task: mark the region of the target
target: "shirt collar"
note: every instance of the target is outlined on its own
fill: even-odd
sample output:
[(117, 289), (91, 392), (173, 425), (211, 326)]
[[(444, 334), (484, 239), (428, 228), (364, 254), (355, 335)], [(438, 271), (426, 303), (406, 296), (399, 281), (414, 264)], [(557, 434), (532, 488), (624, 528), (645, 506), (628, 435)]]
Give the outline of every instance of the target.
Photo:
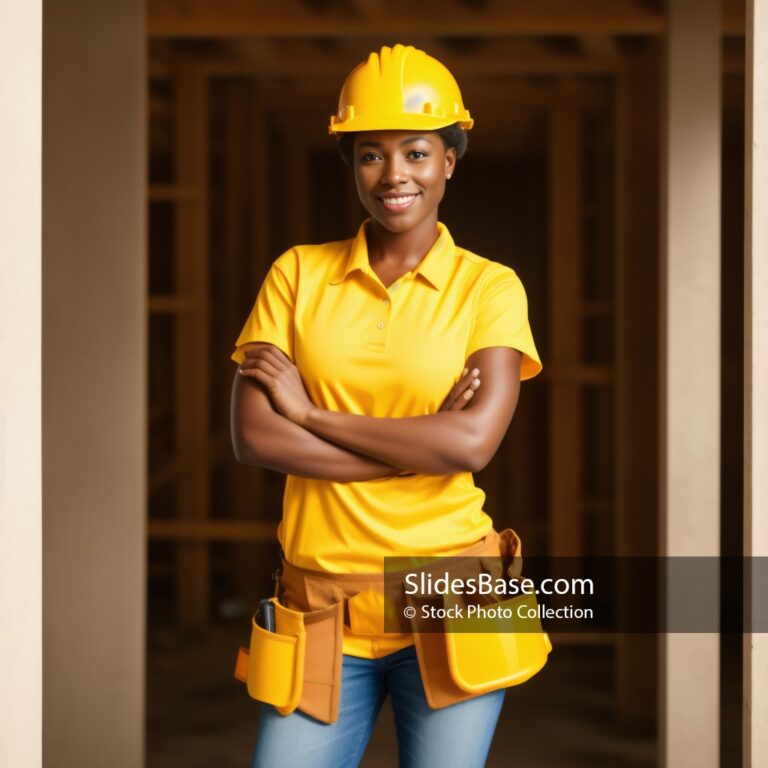
[[(455, 252), (455, 245), (448, 229), (443, 223), (437, 221), (438, 237), (427, 253), (413, 270), (414, 274), (421, 274), (436, 290), (441, 290), (445, 283), (452, 265)], [(351, 242), (347, 259), (345, 263), (330, 282), (334, 284), (342, 283), (355, 269), (368, 273), (372, 271), (369, 261), (365, 231), (368, 223), (371, 219), (367, 218), (360, 226), (356, 235)]]

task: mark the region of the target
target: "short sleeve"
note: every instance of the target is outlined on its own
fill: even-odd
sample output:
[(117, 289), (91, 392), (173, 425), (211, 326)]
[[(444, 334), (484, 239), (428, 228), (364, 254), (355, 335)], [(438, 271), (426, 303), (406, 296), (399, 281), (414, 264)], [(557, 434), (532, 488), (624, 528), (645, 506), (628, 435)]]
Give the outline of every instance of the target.
[(235, 343), (236, 349), (230, 358), (239, 364), (245, 359), (243, 346), (249, 343), (258, 341), (271, 343), (278, 347), (293, 361), (294, 357), (294, 321), (296, 290), (298, 270), (296, 253), (292, 249), (282, 254), (271, 266), (259, 290), (255, 302)]
[(521, 380), (529, 379), (538, 374), (543, 367), (536, 349), (528, 318), (527, 296), (523, 284), (515, 272), (509, 267), (493, 262), (493, 266), (488, 269), (488, 276), (481, 287), (476, 306), (473, 327), (468, 344), (467, 357), (479, 349), (495, 346), (505, 346), (517, 349), (522, 353), (521, 370), (520, 376)]

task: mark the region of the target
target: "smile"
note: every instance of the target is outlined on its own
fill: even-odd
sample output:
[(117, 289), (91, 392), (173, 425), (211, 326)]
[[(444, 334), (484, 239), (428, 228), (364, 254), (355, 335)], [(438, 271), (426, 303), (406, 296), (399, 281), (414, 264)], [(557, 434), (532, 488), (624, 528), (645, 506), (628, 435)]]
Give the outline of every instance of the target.
[(417, 197), (417, 194), (407, 194), (409, 195), (390, 196), (378, 198), (385, 208), (394, 211), (399, 211), (409, 207)]

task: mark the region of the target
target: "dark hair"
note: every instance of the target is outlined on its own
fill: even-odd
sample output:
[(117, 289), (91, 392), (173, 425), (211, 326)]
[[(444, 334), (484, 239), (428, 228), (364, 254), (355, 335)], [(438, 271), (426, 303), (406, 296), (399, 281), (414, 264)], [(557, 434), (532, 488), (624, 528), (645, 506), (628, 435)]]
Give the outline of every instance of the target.
[[(456, 123), (450, 125), (436, 130), (442, 139), (446, 148), (454, 147), (456, 151), (456, 156), (458, 160), (465, 154), (468, 144), (468, 139), (467, 132)], [(354, 167), (354, 140), (355, 132), (340, 133), (340, 137), (337, 141), (337, 146), (343, 160), (350, 167)]]

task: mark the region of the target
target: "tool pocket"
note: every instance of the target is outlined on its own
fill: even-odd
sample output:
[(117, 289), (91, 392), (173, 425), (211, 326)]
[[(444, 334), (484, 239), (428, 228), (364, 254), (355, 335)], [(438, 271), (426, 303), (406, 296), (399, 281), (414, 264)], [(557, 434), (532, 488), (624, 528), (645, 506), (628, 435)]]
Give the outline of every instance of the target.
[[(280, 714), (287, 715), (296, 709), (301, 698), (303, 685), (306, 635), (302, 613), (291, 610), (282, 605), (273, 596), (272, 601), (275, 607), (276, 632), (271, 632), (259, 626), (253, 616), (246, 680), (248, 693), (253, 698), (274, 705)], [(244, 664), (239, 660), (239, 667), (242, 674)]]
[(552, 647), (549, 637), (542, 629), (535, 595), (524, 594), (507, 600), (476, 606), (474, 611), (465, 605), (461, 617), (445, 618), (445, 638), (448, 666), (452, 678), (458, 687), (469, 693), (478, 694), (523, 683), (540, 671), (546, 663)]
[(392, 612), (391, 601), (385, 601), (384, 593), (371, 589), (366, 589), (348, 599), (348, 605), (350, 628), (354, 634), (365, 636), (379, 636), (385, 634), (385, 610)]
[(246, 683), (249, 695), (255, 699), (273, 704), (282, 715), (289, 715), (297, 708), (325, 723), (334, 723), (338, 716), (341, 683), (344, 611), (343, 601), (335, 602), (321, 609), (305, 612), (289, 609), (274, 598), (276, 632), (269, 632), (258, 625), (253, 616), (250, 649), (239, 648), (234, 675), (236, 679)]
[(340, 600), (323, 608), (303, 613), (306, 636), (306, 648), (303, 691), (299, 706), (302, 711), (324, 723), (334, 723), (338, 718), (341, 684), (343, 642), (344, 602)]

